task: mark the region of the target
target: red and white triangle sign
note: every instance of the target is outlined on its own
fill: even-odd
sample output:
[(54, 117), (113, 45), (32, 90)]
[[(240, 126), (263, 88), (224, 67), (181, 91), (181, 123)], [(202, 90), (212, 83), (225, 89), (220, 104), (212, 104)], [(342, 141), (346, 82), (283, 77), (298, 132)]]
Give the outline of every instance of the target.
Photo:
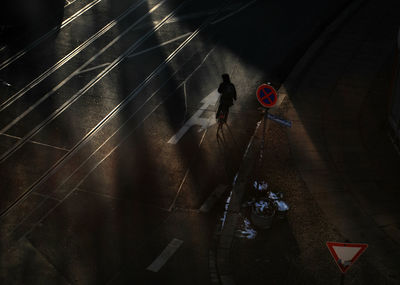
[(345, 273), (350, 267), (368, 247), (368, 244), (352, 243), (327, 242), (326, 244), (329, 250), (340, 270)]

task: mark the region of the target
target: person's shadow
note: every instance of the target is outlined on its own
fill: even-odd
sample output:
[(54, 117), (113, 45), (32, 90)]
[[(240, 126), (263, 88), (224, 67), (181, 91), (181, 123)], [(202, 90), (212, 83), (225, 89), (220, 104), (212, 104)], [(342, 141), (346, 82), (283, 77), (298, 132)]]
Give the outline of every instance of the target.
[(234, 170), (232, 160), (232, 154), (237, 151), (239, 147), (234, 135), (230, 127), (226, 121), (222, 123), (218, 123), (217, 131), (216, 135), (216, 139), (218, 146), (218, 150), (220, 154), (221, 158), (223, 162), (227, 177), (234, 175)]

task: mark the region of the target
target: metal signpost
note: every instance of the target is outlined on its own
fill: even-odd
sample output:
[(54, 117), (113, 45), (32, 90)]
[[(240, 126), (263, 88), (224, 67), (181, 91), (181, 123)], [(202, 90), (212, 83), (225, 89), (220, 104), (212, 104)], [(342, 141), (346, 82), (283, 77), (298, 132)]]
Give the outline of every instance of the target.
[(268, 117), (268, 110), (276, 104), (278, 98), (277, 91), (269, 84), (261, 84), (257, 89), (256, 95), (257, 99), (261, 105), (265, 108), (264, 110), (263, 129), (263, 133), (260, 152), (259, 163), (261, 165), (264, 149), (265, 136), (266, 128), (266, 121)]
[[(267, 84), (261, 84), (257, 89), (256, 95), (257, 99), (262, 106), (264, 111), (263, 128), (263, 132), (261, 144), (260, 149), (260, 154), (258, 163), (261, 168), (262, 164), (264, 152), (264, 149), (266, 129), (266, 122), (268, 118), (287, 127), (291, 127), (292, 123), (291, 122), (278, 117), (274, 115), (268, 113), (269, 109), (276, 105), (278, 100), (278, 96), (277, 92), (273, 86), (269, 83)], [(258, 190), (258, 179), (256, 187)]]

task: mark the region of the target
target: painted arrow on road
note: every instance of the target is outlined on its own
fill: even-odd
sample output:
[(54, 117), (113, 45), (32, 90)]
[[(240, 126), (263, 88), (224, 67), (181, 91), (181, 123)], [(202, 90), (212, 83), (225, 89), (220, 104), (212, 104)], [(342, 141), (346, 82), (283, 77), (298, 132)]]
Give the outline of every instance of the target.
[(168, 143), (172, 144), (176, 144), (191, 127), (197, 125), (201, 127), (200, 131), (206, 129), (210, 127), (216, 123), (216, 121), (213, 114), (210, 118), (203, 118), (201, 117), (210, 105), (212, 106), (216, 104), (219, 98), (219, 94), (216, 89), (213, 91), (201, 101), (202, 105), (195, 113), (185, 124), (175, 135), (171, 137)]

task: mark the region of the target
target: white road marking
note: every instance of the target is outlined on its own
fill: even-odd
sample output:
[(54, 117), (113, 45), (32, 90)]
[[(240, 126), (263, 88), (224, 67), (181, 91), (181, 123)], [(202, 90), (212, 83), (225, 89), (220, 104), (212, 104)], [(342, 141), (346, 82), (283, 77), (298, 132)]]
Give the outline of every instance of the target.
[(209, 105), (215, 105), (219, 98), (219, 94), (216, 88), (214, 91), (213, 91), (200, 102), (203, 104), (196, 112), (174, 136), (172, 136), (168, 142), (170, 144), (176, 144), (191, 127), (197, 125), (201, 127), (200, 131), (207, 129), (216, 123), (215, 117), (213, 113), (210, 118), (201, 118), (202, 114), (206, 111)]
[(108, 66), (111, 64), (109, 63), (106, 63), (99, 65), (89, 68), (81, 70), (78, 74), (77, 72), (77, 75), (81, 75), (80, 74), (95, 70), (103, 67)]
[(183, 243), (183, 241), (178, 239), (174, 238), (168, 245), (154, 261), (147, 268), (147, 270), (155, 272), (158, 272), (166, 263), (175, 253)]
[(31, 50), (37, 46), (43, 41), (49, 38), (63, 28), (69, 24), (87, 11), (89, 10), (102, 1), (100, 0), (95, 0), (87, 5), (83, 8), (67, 19), (65, 19), (62, 23), (60, 27), (55, 27), (45, 34), (30, 44), (24, 49), (20, 51), (13, 56), (12, 56), (0, 64), (0, 70), (2, 70), (17, 60)]
[(199, 211), (204, 213), (209, 212), (218, 200), (227, 189), (228, 186), (226, 185), (219, 185), (207, 199), (200, 208)]
[(161, 43), (160, 44), (144, 50), (140, 51), (136, 53), (134, 53), (128, 56), (128, 58), (131, 58), (142, 54), (166, 45), (188, 36), (192, 33), (190, 32), (184, 34), (174, 38), (165, 42)]

